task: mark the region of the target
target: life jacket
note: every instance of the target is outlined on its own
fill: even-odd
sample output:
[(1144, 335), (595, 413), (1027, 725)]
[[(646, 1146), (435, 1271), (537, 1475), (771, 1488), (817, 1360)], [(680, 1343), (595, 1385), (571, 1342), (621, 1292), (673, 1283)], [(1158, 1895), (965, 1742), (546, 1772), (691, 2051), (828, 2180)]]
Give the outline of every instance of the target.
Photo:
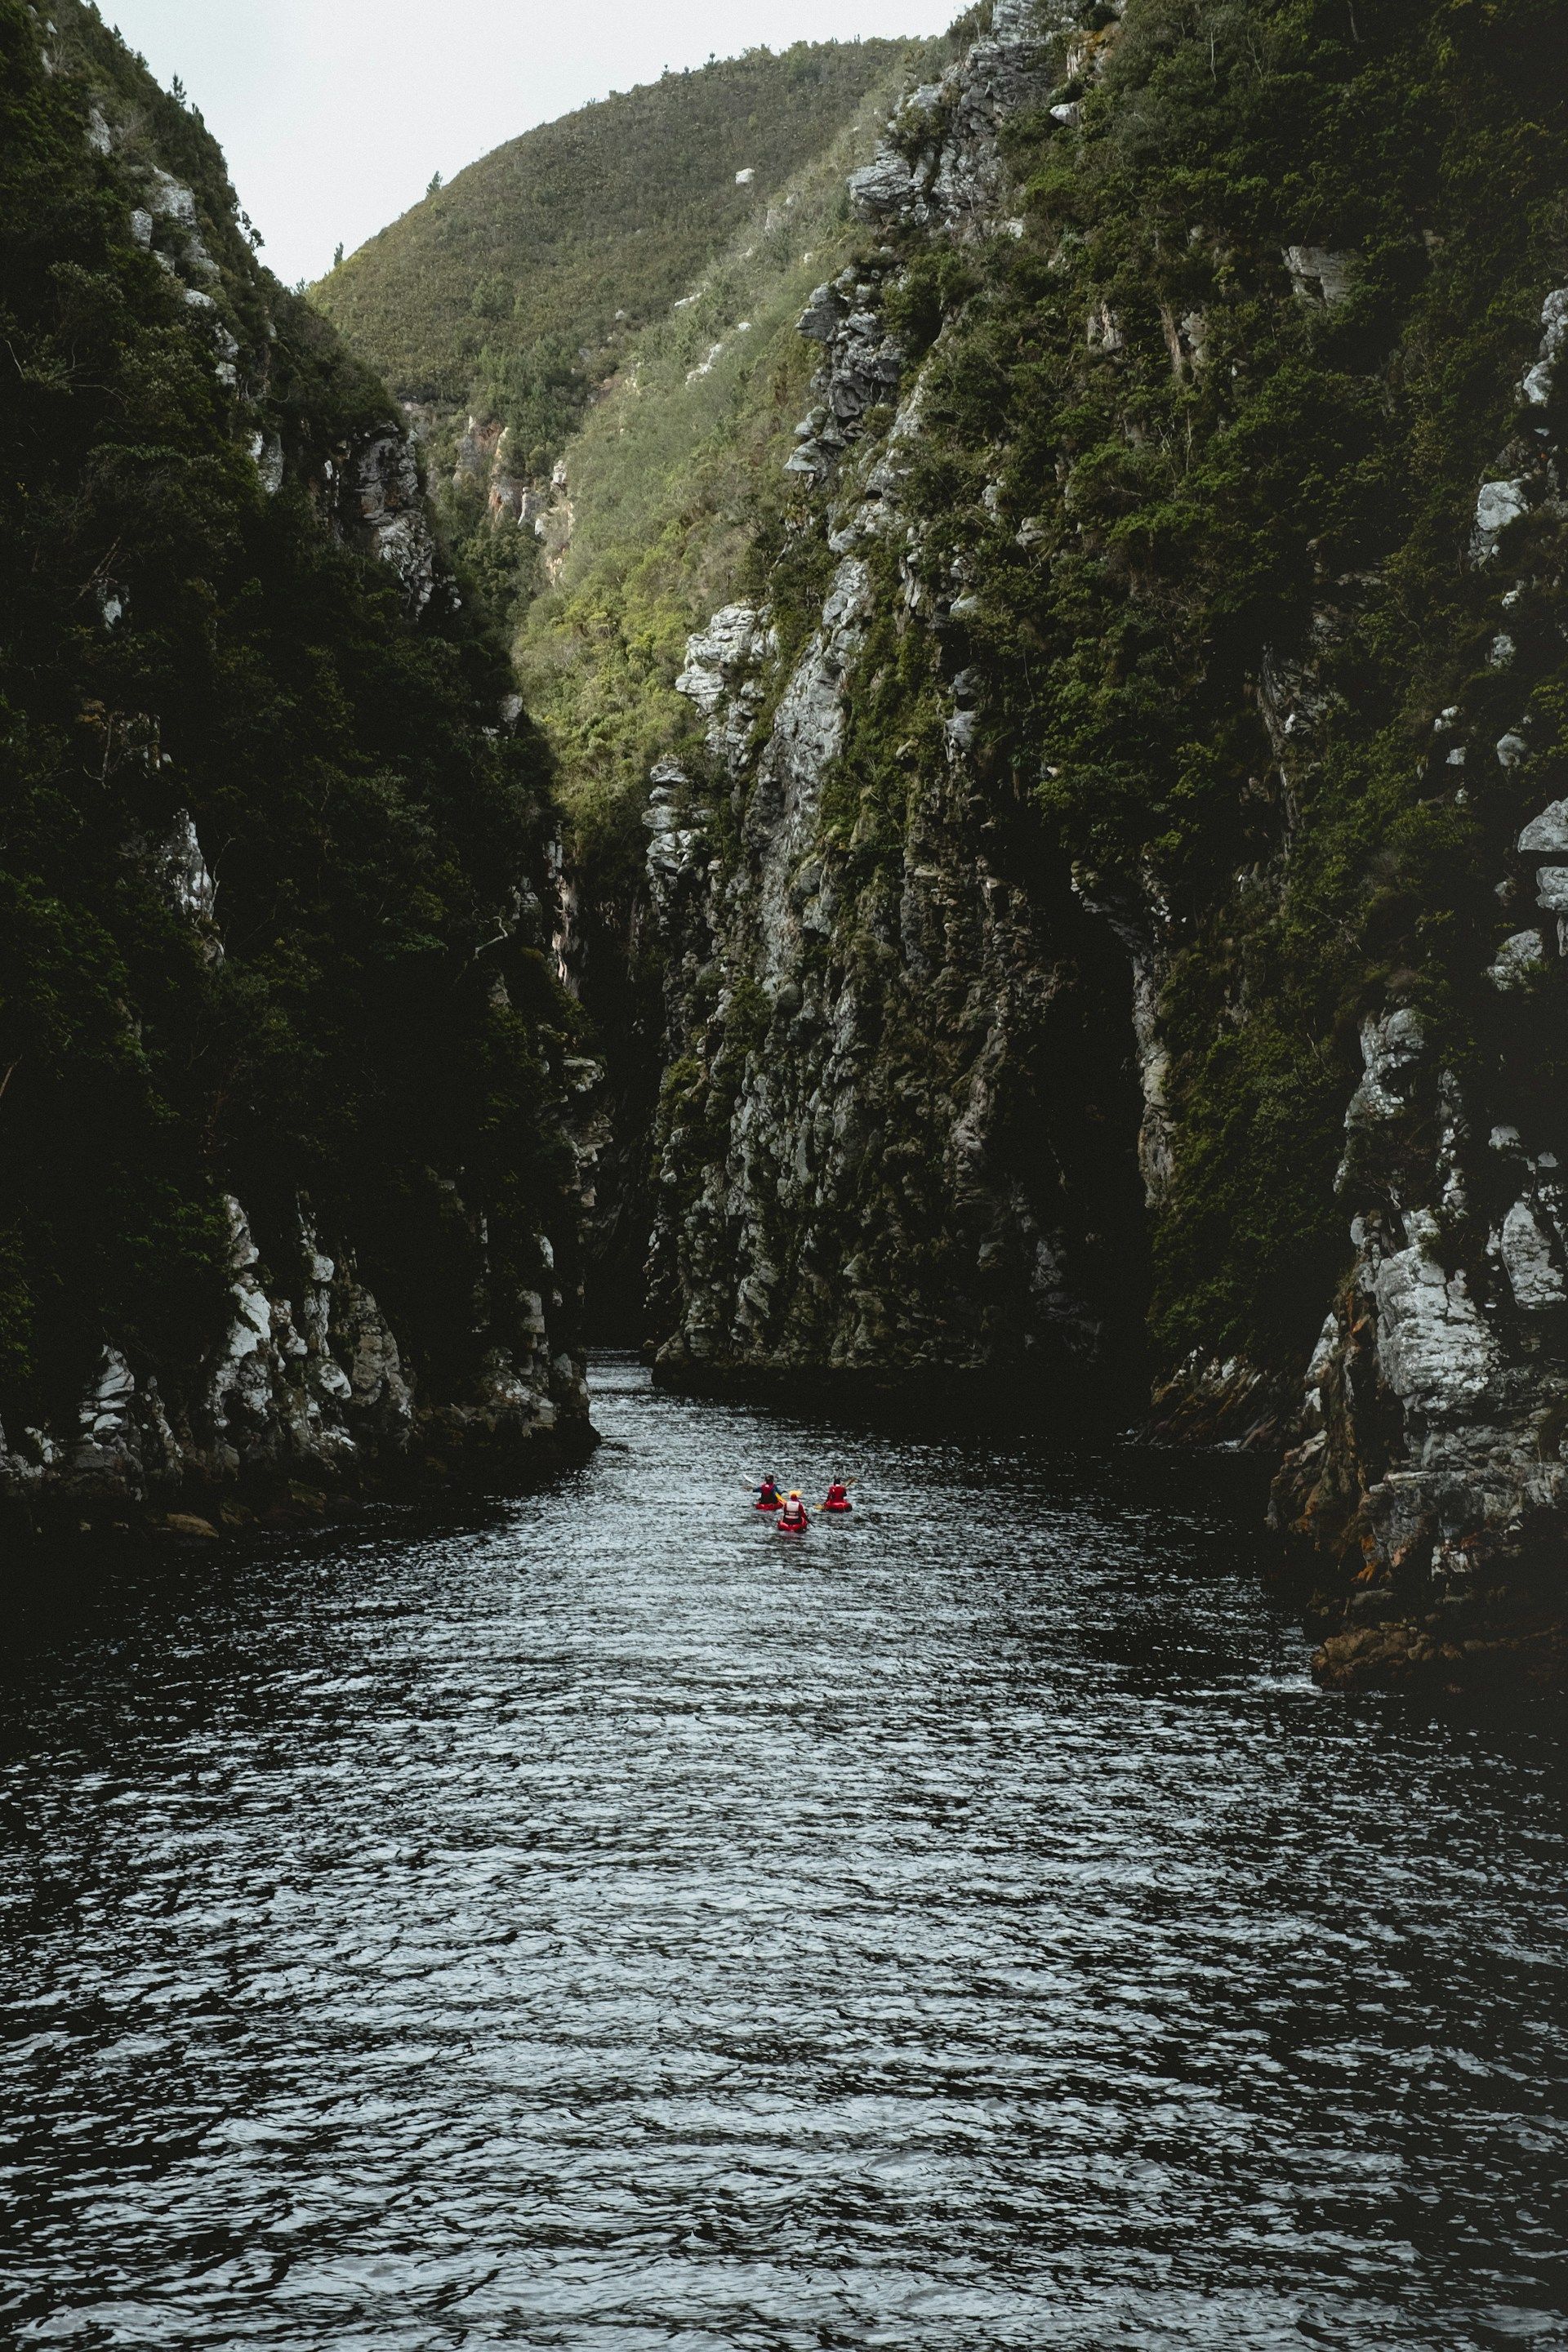
[(803, 1531), (808, 1525), (808, 1515), (803, 1504), (784, 1509), (777, 1523), (780, 1528), (793, 1531)]
[(757, 1495), (756, 1508), (766, 1511), (775, 1510), (783, 1507), (783, 1498), (774, 1486), (769, 1484), (759, 1489)]
[(841, 1483), (836, 1482), (829, 1487), (826, 1499), (825, 1507), (832, 1509), (847, 1508), (850, 1507), (846, 1488)]

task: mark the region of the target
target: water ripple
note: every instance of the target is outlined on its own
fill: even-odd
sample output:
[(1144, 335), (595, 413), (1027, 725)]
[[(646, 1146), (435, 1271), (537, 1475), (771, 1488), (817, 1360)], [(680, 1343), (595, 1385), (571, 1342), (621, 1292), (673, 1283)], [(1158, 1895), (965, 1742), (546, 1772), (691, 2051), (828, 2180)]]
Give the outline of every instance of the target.
[(1200, 1472), (1018, 1447), (858, 1437), (866, 1508), (791, 1548), (747, 1512), (739, 1480), (754, 1468), (821, 1480), (845, 1434), (654, 1394), (633, 1366), (600, 1364), (596, 1412), (614, 1443), (552, 1493), (436, 1532), (397, 1518), (229, 1563), (172, 1564), (24, 1614), (0, 1692), (7, 2245), (0, 2306), (17, 2346), (366, 2351), (527, 2345), (611, 2352), (887, 2346), (913, 2352), (1332, 2346), (1343, 2352), (1564, 2347), (1564, 1770), (1558, 1727), (1540, 1718), (1481, 1727), (1311, 1689), (1302, 1639), (1249, 1572), (1237, 1517)]

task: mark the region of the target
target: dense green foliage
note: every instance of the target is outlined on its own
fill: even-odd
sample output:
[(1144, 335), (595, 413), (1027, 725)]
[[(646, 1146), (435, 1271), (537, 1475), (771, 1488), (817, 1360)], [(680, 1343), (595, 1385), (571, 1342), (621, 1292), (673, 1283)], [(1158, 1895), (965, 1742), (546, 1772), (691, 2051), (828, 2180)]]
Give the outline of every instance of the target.
[(689, 635), (751, 581), (759, 543), (770, 546), (795, 492), (783, 469), (819, 353), (795, 331), (811, 288), (839, 268), (852, 238), (844, 180), (869, 150), (879, 117), (900, 90), (909, 68), (902, 63), (851, 124), (783, 190), (766, 228), (748, 235), (703, 274), (691, 302), (644, 333), (630, 362), (570, 446), (573, 534), (554, 586), (542, 586), (527, 610), (515, 649), (530, 707), (548, 735), (558, 761), (559, 789), (581, 858), (593, 866), (642, 838), (637, 825), (649, 769), (662, 752), (691, 752), (701, 732), (692, 706), (674, 692)]
[[(419, 628), (405, 617), (395, 574), (345, 544), (333, 487), (370, 436), (389, 432), (385, 395), (310, 309), (261, 272), (239, 230), (221, 158), (198, 121), (160, 91), (87, 6), (57, 0), (44, 58), (41, 12), (0, 0), (0, 1412), (12, 1429), (68, 1402), (106, 1338), (174, 1381), (222, 1325), (228, 1244), (222, 1193), (241, 1194), (266, 1255), (298, 1248), (301, 1195), (330, 1248), (350, 1244), (422, 1364), (453, 1377), (473, 1339), (480, 1220), (488, 1220), (492, 1307), (538, 1267), (535, 1236), (558, 1207), (564, 1148), (543, 1118), (563, 1005), (517, 913), (538, 867), (545, 807), (538, 748), (494, 725), (510, 678), (500, 650), (439, 592)], [(217, 931), (171, 894), (164, 849), (188, 810), (218, 885)], [(163, 167), (195, 193), (195, 234), (163, 209), (141, 244), (132, 226)], [(287, 461), (283, 487), (269, 499), (252, 455), (276, 435)], [(210, 289), (193, 302), (177, 271)]]
[[(1082, 108), (1070, 128), (1044, 114), (1014, 131), (1012, 161), (1028, 193), (1026, 235), (956, 255), (911, 241), (899, 321), (914, 348), (932, 347), (911, 500), (925, 578), (949, 591), (955, 561), (968, 593), (942, 637), (942, 666), (984, 680), (982, 758), (992, 778), (1026, 781), (1091, 895), (1152, 918), (1176, 949), (1163, 1010), (1178, 1143), (1176, 1181), (1157, 1228), (1156, 1336), (1166, 1355), (1244, 1349), (1278, 1362), (1309, 1346), (1346, 1246), (1333, 1184), (1363, 1012), (1394, 995), (1426, 1011), (1459, 1066), (1483, 1068), (1491, 1047), (1482, 966), (1521, 919), (1494, 893), (1518, 823), (1562, 785), (1566, 689), (1552, 603), (1562, 576), (1557, 522), (1533, 522), (1511, 667), (1488, 667), (1498, 589), (1465, 562), (1478, 491), (1518, 424), (1518, 383), (1540, 344), (1542, 299), (1568, 263), (1568, 17), (1546, 0), (1130, 0), (1120, 31), (1102, 10), (1105, 68), (1052, 93)], [(848, 759), (873, 789), (892, 741), (917, 737), (931, 683), (913, 664), (907, 693), (860, 709)], [(1331, 304), (1288, 273), (1290, 246), (1347, 256), (1349, 291)], [(1269, 743), (1264, 695), (1282, 718), (1300, 687), (1311, 701), (1305, 751)], [(1451, 705), (1479, 748), (1460, 770), (1434, 747), (1434, 719)], [(1528, 718), (1531, 759), (1515, 772), (1492, 759), (1490, 742)]]
[(798, 44), (778, 56), (761, 49), (621, 94), (524, 134), (471, 166), (349, 257), (315, 289), (316, 299), (353, 346), (403, 396), (500, 417), (511, 430), (516, 471), (538, 477), (639, 328), (662, 316), (744, 226), (758, 226), (786, 179), (824, 147), (905, 52), (902, 43)]

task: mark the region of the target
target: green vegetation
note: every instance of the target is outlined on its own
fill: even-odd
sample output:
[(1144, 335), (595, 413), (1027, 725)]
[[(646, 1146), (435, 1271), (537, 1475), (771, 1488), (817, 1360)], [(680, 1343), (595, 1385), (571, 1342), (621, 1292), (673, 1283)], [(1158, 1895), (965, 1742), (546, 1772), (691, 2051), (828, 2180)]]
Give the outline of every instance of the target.
[[(1156, 1233), (1155, 1335), (1165, 1357), (1238, 1349), (1286, 1362), (1310, 1343), (1346, 1249), (1332, 1186), (1363, 1011), (1394, 996), (1425, 1010), (1461, 1068), (1485, 1068), (1493, 1016), (1479, 974), (1499, 938), (1520, 924), (1494, 895), (1521, 819), (1562, 791), (1568, 693), (1551, 605), (1563, 574), (1562, 525), (1548, 516), (1518, 529), (1526, 579), (1513, 667), (1487, 666), (1498, 589), (1464, 562), (1479, 488), (1518, 427), (1518, 383), (1540, 344), (1542, 297), (1568, 273), (1568, 22), (1555, 0), (1131, 0), (1103, 69), (1052, 94), (1082, 101), (1079, 126), (1023, 122), (1010, 142), (1028, 197), (1026, 235), (949, 257), (911, 240), (900, 324), (933, 350), (910, 501), (933, 591), (965, 566), (964, 613), (943, 632), (943, 666), (984, 681), (982, 761), (994, 784), (1027, 778), (1063, 850), (1101, 895), (1161, 908), (1177, 952), (1164, 1003), (1178, 1136), (1177, 1179)], [(902, 707), (861, 706), (846, 764), (879, 790), (887, 743), (917, 731), (920, 677)], [(1292, 285), (1284, 250), (1296, 246), (1348, 256), (1346, 290)], [(1313, 710), (1280, 759), (1264, 726), (1268, 680), (1281, 724), (1292, 703), (1291, 665)], [(1463, 772), (1433, 749), (1437, 712), (1456, 704), (1474, 749)], [(1489, 745), (1528, 719), (1529, 767), (1505, 772)]]
[(822, 149), (906, 53), (906, 44), (871, 41), (796, 46), (778, 56), (761, 49), (621, 94), (533, 130), (480, 160), (346, 259), (314, 291), (316, 300), (359, 353), (404, 397), (499, 418), (511, 430), (515, 472), (538, 478), (639, 329), (664, 315), (743, 227), (758, 227), (785, 181)]
[(703, 274), (690, 303), (648, 331), (569, 449), (573, 534), (556, 583), (528, 607), (515, 649), (528, 702), (557, 754), (560, 793), (582, 858), (613, 857), (641, 839), (637, 824), (650, 767), (660, 753), (697, 754), (701, 730), (691, 705), (674, 691), (689, 634), (755, 582), (758, 546), (771, 547), (799, 494), (783, 469), (819, 354), (795, 329), (811, 289), (840, 268), (852, 241), (844, 180), (872, 143), (876, 124), (906, 80), (903, 62), (846, 130), (783, 191), (765, 221)]
[[(316, 316), (255, 264), (215, 144), (78, 0), (53, 0), (49, 30), (25, 0), (0, 4), (0, 1415), (11, 1433), (70, 1406), (106, 1338), (176, 1394), (226, 1318), (226, 1190), (241, 1195), (273, 1270), (288, 1277), (303, 1195), (329, 1247), (352, 1246), (421, 1370), (458, 1385), (480, 1324), (504, 1342), (518, 1286), (538, 1282), (537, 1233), (557, 1223), (569, 1157), (549, 1114), (569, 1013), (527, 928), (548, 813), (537, 741), (496, 728), (510, 678), (500, 649), (438, 590), (420, 627), (405, 618), (395, 573), (345, 543), (356, 516), (334, 487), (387, 421), (386, 395)], [(188, 811), (217, 885), (217, 929), (179, 905), (165, 867)], [(161, 169), (195, 192), (194, 228), (166, 205), (149, 216)], [(283, 485), (269, 498), (253, 453), (281, 446)]]

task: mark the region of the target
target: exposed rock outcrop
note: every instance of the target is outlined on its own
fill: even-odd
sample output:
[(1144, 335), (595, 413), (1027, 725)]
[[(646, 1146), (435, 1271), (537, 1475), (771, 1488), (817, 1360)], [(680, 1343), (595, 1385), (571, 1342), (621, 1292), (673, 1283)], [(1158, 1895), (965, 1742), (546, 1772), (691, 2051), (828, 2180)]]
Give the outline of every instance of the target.
[(903, 374), (904, 356), (898, 340), (887, 332), (876, 304), (888, 272), (871, 264), (863, 275), (850, 268), (836, 281), (816, 288), (798, 323), (799, 331), (823, 347), (823, 365), (813, 383), (819, 401), (796, 430), (797, 447), (786, 463), (786, 471), (820, 476), (859, 437), (868, 411), (895, 399)]
[(1045, 96), (1052, 61), (1050, 36), (1077, 29), (1078, 10), (1064, 0), (995, 0), (990, 29), (936, 83), (921, 87), (904, 102), (873, 160), (849, 178), (849, 201), (858, 215), (870, 222), (966, 235), (983, 234), (996, 225), (1006, 179), (999, 135), (1008, 118)]
[[(1341, 1192), (1352, 1216), (1354, 1265), (1314, 1355), (1300, 1431), (1276, 1483), (1273, 1522), (1340, 1565), (1355, 1580), (1346, 1622), (1337, 1631), (1332, 1600), (1321, 1604), (1328, 1637), (1320, 1662), (1326, 1678), (1468, 1682), (1494, 1674), (1517, 1652), (1530, 1673), (1558, 1673), (1568, 1655), (1568, 1611), (1562, 1584), (1568, 1485), (1568, 1220), (1557, 1156), (1533, 1134), (1549, 1105), (1513, 1103), (1521, 1122), (1471, 1131), (1471, 1097), (1438, 1062), (1414, 1012), (1400, 1010), (1369, 1019), (1363, 1037), (1367, 1073), (1349, 1108)], [(1492, 969), (1494, 984), (1511, 991), (1518, 968)]]
[(437, 594), (455, 601), (457, 591), (440, 566), (414, 445), (400, 430), (391, 429), (370, 435), (350, 452), (342, 467), (343, 488), (338, 509), (342, 526), (352, 542), (396, 572), (409, 618), (422, 618)]
[[(1355, 1262), (1313, 1358), (1301, 1430), (1275, 1485), (1274, 1522), (1346, 1569), (1356, 1580), (1345, 1621), (1326, 1599), (1321, 1669), (1326, 1679), (1471, 1683), (1510, 1669), (1556, 1679), (1568, 1665), (1568, 1211), (1556, 1150), (1560, 1106), (1509, 1076), (1532, 1066), (1523, 1047), (1531, 1024), (1560, 1011), (1566, 939), (1549, 924), (1560, 894), (1553, 863), (1568, 838), (1563, 802), (1552, 801), (1526, 822), (1496, 892), (1502, 908), (1535, 901), (1548, 922), (1507, 937), (1477, 980), (1477, 997), (1494, 992), (1489, 1060), (1465, 1078), (1441, 1065), (1421, 1017), (1408, 1006), (1369, 1016), (1362, 1034), (1365, 1075), (1349, 1106), (1339, 1193), (1348, 1212)], [(1510, 532), (1555, 499), (1560, 450), (1542, 425), (1511, 478), (1486, 482), (1478, 499), (1472, 562), (1500, 572)], [(1543, 304), (1542, 352), (1520, 387), (1524, 403), (1545, 405), (1561, 350), (1568, 294), (1555, 290)], [(1530, 714), (1491, 747), (1498, 768), (1531, 775)], [(1438, 740), (1464, 761), (1472, 730), (1463, 703), (1443, 712)], [(1519, 607), (1529, 580), (1499, 578), (1495, 645), (1516, 650), (1500, 625)]]

